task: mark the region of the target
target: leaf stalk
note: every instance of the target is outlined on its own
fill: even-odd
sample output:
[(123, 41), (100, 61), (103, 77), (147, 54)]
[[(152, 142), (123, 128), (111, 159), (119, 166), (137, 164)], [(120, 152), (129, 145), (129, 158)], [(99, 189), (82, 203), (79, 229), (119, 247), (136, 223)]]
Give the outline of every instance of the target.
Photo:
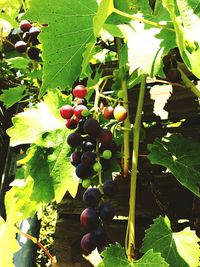
[(164, 25), (160, 24), (156, 22), (150, 21), (136, 16), (132, 15), (129, 14), (119, 10), (115, 8), (114, 7), (114, 11), (113, 12), (121, 16), (126, 17), (132, 20), (136, 20), (142, 22), (146, 24), (148, 24), (155, 27), (162, 28), (169, 31), (174, 32), (175, 32), (175, 30)]

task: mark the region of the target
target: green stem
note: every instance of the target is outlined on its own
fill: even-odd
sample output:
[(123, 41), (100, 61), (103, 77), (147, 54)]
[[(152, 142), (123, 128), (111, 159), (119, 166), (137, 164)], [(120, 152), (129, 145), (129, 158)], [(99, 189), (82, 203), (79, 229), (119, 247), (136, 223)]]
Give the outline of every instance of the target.
[(114, 11), (113, 12), (121, 16), (122, 16), (126, 17), (132, 20), (137, 20), (146, 24), (147, 24), (160, 28), (162, 28), (169, 31), (174, 32), (175, 32), (175, 30), (164, 25), (151, 21), (138, 17), (129, 14), (119, 10), (115, 8), (114, 7)]
[(137, 169), (138, 161), (139, 142), (140, 138), (141, 120), (143, 106), (145, 91), (147, 74), (143, 74), (142, 77), (139, 96), (137, 109), (135, 121), (133, 129), (133, 145), (132, 166), (132, 170), (130, 188), (129, 209), (128, 225), (127, 226), (125, 245), (127, 256), (132, 262), (134, 257), (135, 239), (135, 212), (136, 190)]
[(117, 99), (115, 98), (110, 97), (105, 95), (101, 93), (99, 93), (99, 96), (103, 98), (107, 99), (111, 101), (117, 102)]
[(186, 88), (190, 90), (192, 92), (199, 98), (200, 98), (200, 91), (193, 83), (186, 75), (180, 67), (179, 65), (178, 68), (179, 72), (180, 70), (181, 76), (181, 77), (183, 81), (186, 86)]
[[(124, 67), (122, 67), (121, 70), (122, 76), (121, 81), (121, 85), (123, 92), (123, 105), (127, 112), (127, 117), (124, 122), (124, 127), (128, 129), (132, 128), (131, 127), (130, 122), (129, 112), (128, 99), (128, 91), (126, 77), (126, 72)], [(123, 163), (123, 173), (126, 178), (128, 175), (129, 168), (130, 154), (129, 140), (130, 141), (129, 135), (129, 131), (124, 131), (124, 137), (123, 150), (124, 148), (123, 155), (124, 160)], [(120, 55), (122, 44), (121, 45), (121, 40), (120, 38), (116, 38), (117, 51), (118, 55), (119, 62), (120, 64)]]

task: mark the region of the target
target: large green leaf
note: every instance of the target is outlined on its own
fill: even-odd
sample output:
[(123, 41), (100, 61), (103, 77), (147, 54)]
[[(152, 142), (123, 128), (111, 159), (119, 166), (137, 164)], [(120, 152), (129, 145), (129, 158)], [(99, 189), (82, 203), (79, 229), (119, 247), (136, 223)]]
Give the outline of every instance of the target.
[(164, 260), (161, 256), (160, 253), (155, 253), (151, 250), (147, 251), (142, 257), (142, 258), (138, 260), (133, 263), (128, 260), (125, 254), (124, 248), (119, 244), (117, 242), (116, 245), (111, 245), (102, 253), (103, 259), (103, 261), (97, 266), (100, 267), (111, 267), (109, 266), (125, 267), (165, 267), (169, 266)]
[(38, 145), (32, 145), (28, 152), (28, 156), (19, 162), (26, 164), (27, 168), (26, 172), (26, 176), (30, 176), (34, 181), (33, 191), (30, 196), (30, 199), (37, 202), (41, 202), (43, 201), (47, 203), (54, 199), (58, 202), (60, 202), (67, 190), (74, 198), (77, 192), (79, 181), (75, 174), (75, 169), (69, 160), (71, 148), (69, 146), (66, 141), (66, 137), (69, 132), (67, 129), (60, 129), (54, 131), (43, 134), (38, 141)]
[(172, 20), (174, 24), (174, 27), (176, 31), (176, 39), (179, 50), (183, 59), (189, 70), (191, 70), (193, 74), (200, 78), (200, 60), (199, 62), (200, 54), (200, 37), (199, 33), (200, 23), (200, 5), (199, 1), (193, 0), (162, 0), (165, 7), (169, 12)]
[(72, 85), (79, 75), (81, 70), (82, 55), (87, 44), (94, 40), (93, 29), (93, 18), (96, 14), (97, 6), (96, 0), (90, 0), (86, 1), (82, 0), (69, 0), (71, 1), (60, 0), (56, 1), (52, 0), (47, 1), (45, 0), (30, 0), (30, 8), (27, 12), (25, 17), (33, 21), (36, 21), (40, 23), (47, 23), (48, 27), (43, 28), (39, 38), (43, 46), (43, 51), (42, 56), (44, 61), (43, 82), (42, 88), (40, 93), (42, 94), (49, 88), (54, 88), (56, 87), (65, 88)]
[(197, 267), (199, 263), (199, 246), (197, 242), (200, 241), (198, 237), (196, 236), (194, 231), (192, 231), (188, 228), (187, 228), (180, 232), (174, 233), (172, 232), (170, 222), (167, 217), (164, 218), (160, 216), (160, 217), (154, 220), (154, 224), (151, 225), (149, 229), (146, 230), (146, 234), (142, 246), (142, 252), (146, 253), (149, 249), (153, 249), (154, 252), (160, 252), (163, 258), (168, 262), (170, 267), (175, 267), (179, 266), (184, 267)]
[(13, 254), (20, 249), (18, 243), (15, 238), (16, 234), (14, 226), (6, 223), (3, 219), (4, 218), (0, 217), (0, 266), (14, 267), (13, 260)]
[(200, 197), (200, 159), (199, 161), (200, 155), (200, 143), (196, 141), (185, 138), (179, 134), (172, 134), (174, 135), (163, 137), (162, 139), (156, 138), (153, 144), (148, 145), (148, 150), (149, 148), (150, 153), (148, 157), (152, 164), (158, 164), (163, 166), (169, 169), (179, 182), (190, 190), (195, 194)]
[(22, 85), (19, 85), (19, 86), (2, 90), (2, 92), (0, 96), (0, 101), (2, 101), (4, 105), (5, 105), (7, 109), (22, 99), (26, 94), (26, 87)]
[(59, 111), (60, 107), (68, 102), (70, 102), (70, 98), (68, 98), (57, 90), (55, 91), (49, 91), (48, 94), (44, 96), (44, 101), (39, 102), (36, 106), (32, 108), (28, 108), (23, 112), (19, 113), (12, 118), (13, 126), (7, 130), (7, 133), (10, 137), (10, 145), (15, 146), (21, 144), (27, 144), (36, 142), (39, 136), (44, 133), (52, 130), (59, 129), (64, 127), (64, 122), (60, 115), (59, 116)]

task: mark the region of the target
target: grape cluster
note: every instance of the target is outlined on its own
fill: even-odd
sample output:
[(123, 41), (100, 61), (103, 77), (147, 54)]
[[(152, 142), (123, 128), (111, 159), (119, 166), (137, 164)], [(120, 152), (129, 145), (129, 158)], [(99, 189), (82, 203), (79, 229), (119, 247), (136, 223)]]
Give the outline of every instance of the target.
[(114, 195), (117, 193), (118, 189), (116, 182), (112, 180), (107, 180), (103, 186), (103, 190), (102, 194), (98, 188), (89, 188), (84, 192), (83, 197), (83, 201), (88, 207), (84, 209), (80, 216), (80, 222), (85, 232), (81, 240), (81, 247), (85, 253), (89, 253), (93, 251), (96, 247), (99, 251), (106, 246), (109, 240), (106, 231), (104, 227), (104, 223), (110, 223), (115, 215), (115, 211), (113, 206), (108, 202), (102, 201), (102, 198), (115, 196)]
[(81, 129), (83, 125), (84, 120), (83, 119), (88, 116), (90, 112), (89, 111), (86, 105), (87, 105), (87, 101), (83, 98), (87, 95), (87, 89), (85, 86), (81, 85), (77, 85), (73, 90), (74, 100), (74, 106), (69, 105), (65, 105), (61, 107), (60, 111), (60, 115), (66, 120), (66, 123), (65, 124), (68, 129), (76, 129), (79, 124), (79, 132), (82, 133), (83, 133), (83, 129), (81, 132)]
[(91, 178), (100, 172), (109, 168), (109, 161), (117, 151), (117, 146), (113, 139), (113, 133), (108, 129), (102, 128), (100, 124), (97, 120), (90, 116), (90, 112), (87, 106), (87, 102), (84, 98), (87, 94), (88, 90), (85, 86), (81, 85), (77, 85), (73, 90), (74, 102), (74, 106), (69, 105), (65, 105), (61, 107), (60, 112), (61, 116), (66, 120), (65, 124), (67, 128), (72, 129), (76, 129), (75, 131), (68, 135), (67, 140), (68, 145), (72, 148), (73, 151), (70, 157), (70, 161), (76, 168), (75, 172), (78, 177), (82, 180), (82, 184), (84, 188), (86, 188), (91, 185)]
[(40, 32), (40, 31), (39, 27), (36, 27), (31, 23), (27, 20), (22, 20), (19, 25), (22, 32), (23, 32), (22, 36), (22, 40), (16, 42), (15, 44), (15, 48), (18, 52), (23, 53), (27, 52), (28, 57), (33, 60), (37, 60), (39, 58), (40, 50), (35, 46), (39, 44), (38, 36)]
[(99, 250), (107, 244), (108, 238), (105, 230), (103, 226), (104, 223), (109, 223), (113, 218), (115, 214), (113, 206), (108, 202), (104, 198), (111, 197), (117, 193), (118, 189), (115, 181), (111, 180), (107, 180), (100, 188), (92, 187), (94, 178), (102, 173), (109, 168), (112, 158), (117, 151), (117, 146), (113, 138), (112, 132), (108, 129), (102, 127), (97, 119), (91, 116), (91, 111), (88, 109), (85, 97), (89, 90), (84, 85), (78, 85), (73, 89), (74, 105), (65, 105), (61, 107), (60, 114), (65, 121), (66, 128), (72, 129), (76, 130), (67, 136), (67, 142), (73, 151), (70, 157), (71, 164), (75, 165), (75, 173), (82, 181), (82, 186), (87, 189), (83, 195), (83, 201), (88, 207), (80, 214), (80, 222), (84, 229), (85, 233), (81, 241), (81, 246), (85, 253), (89, 253), (97, 247)]

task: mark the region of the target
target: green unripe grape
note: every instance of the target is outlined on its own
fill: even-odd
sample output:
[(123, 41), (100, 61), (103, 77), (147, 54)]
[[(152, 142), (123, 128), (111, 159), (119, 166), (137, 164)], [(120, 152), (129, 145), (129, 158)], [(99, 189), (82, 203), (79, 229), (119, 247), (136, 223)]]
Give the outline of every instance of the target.
[(110, 159), (112, 156), (112, 152), (109, 150), (104, 150), (102, 156), (104, 159)]
[(119, 90), (117, 94), (118, 98), (121, 98), (122, 99), (124, 95), (124, 94), (123, 90)]
[(93, 169), (94, 171), (98, 172), (102, 170), (102, 166), (101, 163), (97, 162), (95, 164), (94, 162)]
[(81, 114), (84, 118), (85, 117), (89, 116), (90, 113), (89, 110), (83, 110)]
[(89, 179), (84, 179), (82, 182), (83, 189), (84, 188), (88, 188), (91, 184), (91, 180)]

